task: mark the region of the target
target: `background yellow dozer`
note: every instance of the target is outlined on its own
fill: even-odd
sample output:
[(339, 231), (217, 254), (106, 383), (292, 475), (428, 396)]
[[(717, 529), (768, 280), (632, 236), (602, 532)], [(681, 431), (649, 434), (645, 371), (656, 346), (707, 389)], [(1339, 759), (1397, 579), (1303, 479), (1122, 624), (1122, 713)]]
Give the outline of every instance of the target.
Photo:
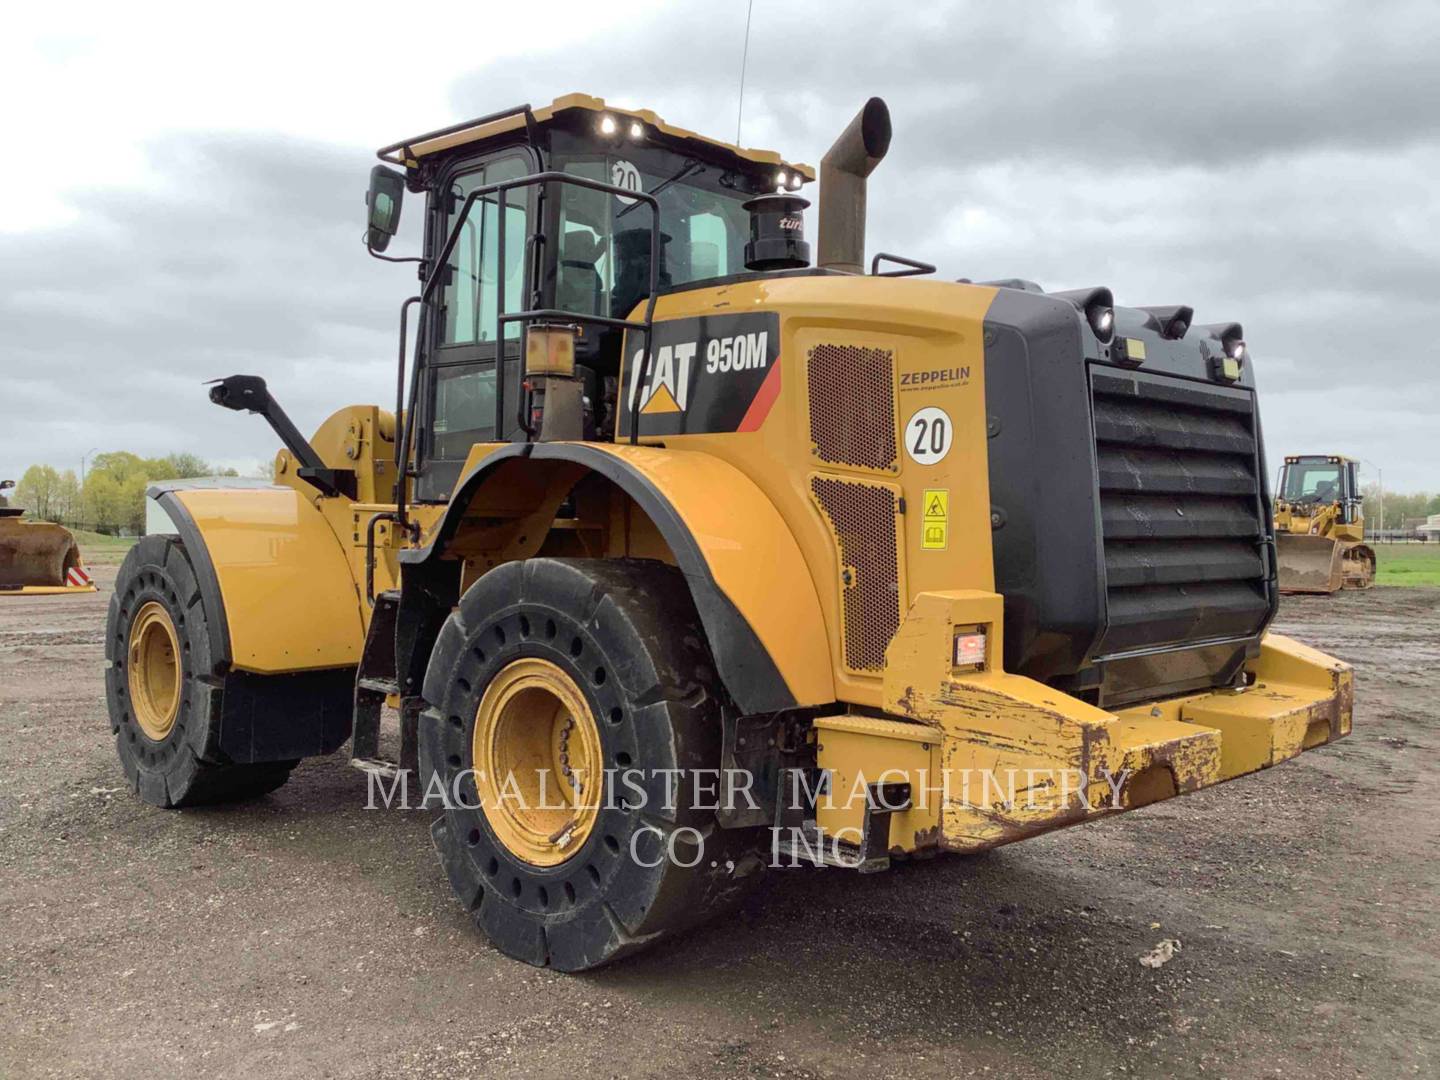
[(34, 594), (95, 591), (95, 587), (84, 569), (79, 550), (72, 534), (62, 526), (50, 522), (22, 520), (23, 509), (9, 506), (2, 492), (13, 487), (13, 481), (0, 482), (0, 594)]
[(1364, 543), (1364, 518), (1358, 484), (1358, 462), (1336, 455), (1287, 456), (1281, 475), (1274, 507), (1280, 592), (1333, 594), (1343, 588), (1368, 588), (1374, 583), (1376, 563), (1374, 550)]

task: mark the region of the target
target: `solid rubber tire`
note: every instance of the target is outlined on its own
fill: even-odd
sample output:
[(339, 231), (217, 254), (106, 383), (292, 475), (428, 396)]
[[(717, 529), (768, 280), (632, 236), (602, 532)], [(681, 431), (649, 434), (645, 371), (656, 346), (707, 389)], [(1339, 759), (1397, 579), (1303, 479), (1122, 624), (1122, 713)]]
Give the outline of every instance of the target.
[[(434, 822), (431, 835), (455, 893), (479, 927), (502, 952), (535, 965), (573, 972), (600, 966), (713, 916), (734, 904), (760, 878), (764, 829), (718, 829), (710, 792), (696, 793), (692, 769), (720, 769), (722, 712), (726, 699), (683, 575), (670, 565), (644, 560), (575, 560), (538, 558), (502, 565), (472, 584), (442, 629), (427, 669), (420, 733), (423, 780), (459, 795)], [(641, 769), (645, 807), (628, 806), (621, 797), (605, 799), (592, 833), (578, 852), (556, 867), (538, 867), (516, 857), (497, 839), (475, 797), (471, 742), (477, 707), (490, 679), (509, 662), (528, 655), (548, 659), (567, 672), (584, 693), (598, 724), (606, 769)], [(677, 859), (661, 857), (673, 838)], [(684, 770), (679, 782), (668, 780), (666, 770)]]
[[(146, 802), (164, 809), (252, 799), (281, 787), (288, 778), (296, 761), (234, 764), (219, 749), (219, 720), (225, 677), (211, 655), (208, 615), (195, 571), (180, 539), (159, 535), (141, 538), (127, 555), (119, 571), (109, 605), (106, 633), (106, 698), (117, 751), (128, 786)], [(164, 739), (155, 742), (145, 734), (131, 712), (127, 666), (132, 623), (140, 608), (149, 601), (158, 601), (167, 611), (179, 642), (180, 705), (178, 715)]]

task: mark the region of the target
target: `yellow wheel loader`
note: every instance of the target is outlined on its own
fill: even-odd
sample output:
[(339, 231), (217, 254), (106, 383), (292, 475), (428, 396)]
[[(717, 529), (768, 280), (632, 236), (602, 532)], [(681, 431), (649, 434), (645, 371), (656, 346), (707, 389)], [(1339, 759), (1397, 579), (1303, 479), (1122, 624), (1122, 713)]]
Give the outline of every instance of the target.
[(22, 520), (23, 508), (9, 506), (4, 492), (15, 487), (13, 480), (0, 481), (0, 596), (67, 594), (97, 591), (84, 566), (79, 549), (72, 534), (62, 526), (51, 522)]
[[(885, 104), (869, 100), (820, 164), (818, 259), (803, 236), (809, 166), (725, 143), (581, 94), (485, 116), (384, 147), (370, 180), (367, 249), (384, 260), (407, 191), (427, 200), (418, 292), (402, 304), (395, 404), (343, 407), (305, 440), (258, 376), (233, 375), (210, 388), (214, 403), (264, 416), (282, 441), (273, 483), (248, 490), (154, 489), (177, 533), (140, 542), (119, 573), (107, 631), (109, 713), (126, 778), (145, 801), (169, 807), (272, 790), (299, 759), (345, 745), (384, 796), (434, 808), (432, 839), (458, 901), (500, 950), (569, 972), (598, 966), (726, 909), (769, 867), (815, 864), (878, 872), (901, 858), (983, 850), (1184, 794), (1276, 764), (1351, 731), (1352, 673), (1345, 664), (1268, 630), (1278, 599), (1260, 421), (1240, 324), (1195, 325), (1186, 306), (1120, 308), (1105, 287), (1048, 294), (1031, 281), (943, 281), (920, 258), (864, 252), (866, 178), (886, 154), (892, 132)], [(399, 712), (399, 754), (380, 757), (380, 716), (387, 703)]]
[(1274, 502), (1274, 512), (1280, 591), (1285, 594), (1308, 593), (1332, 594), (1343, 588), (1364, 590), (1374, 584), (1376, 568), (1375, 550), (1364, 542), (1363, 502), (1358, 483), (1358, 461), (1335, 455), (1286, 456)]

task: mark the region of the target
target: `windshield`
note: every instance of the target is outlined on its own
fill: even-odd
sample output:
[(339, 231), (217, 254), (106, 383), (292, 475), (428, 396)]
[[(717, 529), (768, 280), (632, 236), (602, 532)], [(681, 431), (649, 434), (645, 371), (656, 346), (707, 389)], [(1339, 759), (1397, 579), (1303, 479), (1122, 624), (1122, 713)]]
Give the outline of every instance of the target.
[[(574, 154), (557, 161), (556, 168), (571, 174), (648, 192), (659, 200), (661, 223), (661, 261), (657, 280), (661, 290), (688, 282), (743, 272), (744, 247), (749, 235), (749, 214), (741, 208), (754, 193), (724, 185), (736, 181), (716, 166), (671, 153), (637, 148), (632, 152)], [(651, 210), (648, 205), (618, 195), (567, 185), (552, 189), (561, 202), (556, 306), (567, 311), (624, 318), (648, 291)]]
[(1333, 463), (1291, 463), (1286, 465), (1282, 496), (1288, 502), (1337, 502), (1342, 498), (1341, 465)]

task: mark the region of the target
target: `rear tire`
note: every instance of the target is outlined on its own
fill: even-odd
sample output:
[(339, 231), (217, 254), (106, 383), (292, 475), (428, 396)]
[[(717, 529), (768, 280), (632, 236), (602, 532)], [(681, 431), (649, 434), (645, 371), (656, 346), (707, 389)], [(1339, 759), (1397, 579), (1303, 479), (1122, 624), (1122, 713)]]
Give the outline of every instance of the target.
[(149, 536), (138, 541), (121, 566), (109, 607), (106, 637), (106, 695), (112, 730), (127, 784), (146, 802), (164, 809), (245, 799), (271, 792), (285, 783), (296, 761), (236, 765), (218, 750), (220, 705), (225, 679), (211, 656), (207, 611), (198, 580), (182, 543), (172, 536)]
[[(720, 793), (696, 785), (695, 771), (720, 769), (723, 692), (682, 574), (663, 563), (636, 560), (539, 559), (503, 565), (471, 586), (439, 635), (425, 679), (426, 709), (420, 729), (422, 779), (458, 796), (435, 822), (431, 834), (454, 891), (480, 928), (502, 952), (532, 964), (573, 972), (599, 966), (715, 915), (738, 900), (760, 877), (764, 829), (719, 830), (714, 812)], [(482, 773), (487, 761), (529, 761), (552, 745), (557, 754), (529, 772), (554, 777), (550, 792), (573, 782), (558, 754), (567, 751), (570, 764), (598, 759), (608, 777), (571, 814), (518, 821), (493, 800), (482, 806), (481, 790), (496, 791)], [(534, 695), (519, 719), (494, 716), (496, 700), (515, 700), (518, 692)], [(537, 732), (534, 742), (511, 752), (512, 736), (485, 742), (487, 732), (528, 730)], [(553, 743), (545, 725), (559, 724)]]

